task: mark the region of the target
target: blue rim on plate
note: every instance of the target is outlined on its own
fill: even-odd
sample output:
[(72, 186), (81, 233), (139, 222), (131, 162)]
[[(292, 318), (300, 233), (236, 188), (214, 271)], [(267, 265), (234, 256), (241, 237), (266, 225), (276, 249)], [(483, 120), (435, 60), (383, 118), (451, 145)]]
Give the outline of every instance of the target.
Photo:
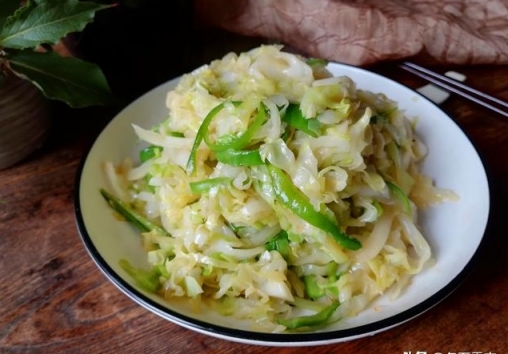
[[(82, 183), (85, 165), (94, 146), (101, 137), (102, 132), (87, 150), (78, 168), (75, 181), (74, 200), (76, 224), (83, 244), (89, 255), (98, 267), (109, 280), (125, 294), (134, 301), (152, 312), (164, 318), (189, 329), (219, 338), (243, 343), (276, 346), (304, 346), (330, 344), (356, 339), (381, 332), (402, 324), (420, 315), (438, 304), (454, 291), (466, 278), (470, 272), (484, 242), (483, 234), (485, 231), (488, 219), (490, 198), (488, 188), (488, 182), (484, 168), (480, 174), (487, 193), (483, 197), (487, 207), (484, 223), (480, 228), (483, 232), (470, 258), (465, 265), (445, 286), (423, 301), (401, 312), (384, 319), (350, 328), (328, 331), (293, 333), (267, 333), (250, 331), (222, 326), (186, 316), (163, 306), (159, 303), (148, 297), (120, 276), (111, 266), (103, 256), (91, 237), (83, 216), (81, 194)], [(371, 77), (381, 79), (406, 90), (437, 107), (436, 105), (414, 90), (381, 75), (362, 69), (343, 64), (331, 63), (336, 66), (359, 72)], [(164, 85), (164, 84), (144, 95), (123, 110), (119, 115), (126, 111), (139, 100)], [(439, 108), (438, 108), (466, 138), (471, 146), (471, 142), (458, 126)], [(113, 119), (105, 129), (113, 123)]]

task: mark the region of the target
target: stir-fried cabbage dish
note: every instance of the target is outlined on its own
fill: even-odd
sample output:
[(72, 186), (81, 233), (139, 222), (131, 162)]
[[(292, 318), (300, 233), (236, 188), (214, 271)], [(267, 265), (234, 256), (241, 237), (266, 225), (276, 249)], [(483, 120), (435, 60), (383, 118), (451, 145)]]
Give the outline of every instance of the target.
[(414, 276), (432, 264), (433, 253), (418, 224), (418, 209), (452, 198), (452, 194), (435, 187), (431, 179), (419, 172), (419, 164), (428, 151), (415, 132), (416, 120), (410, 120), (392, 99), (383, 94), (359, 89), (348, 76), (331, 76), (324, 61), (284, 52), (281, 46), (265, 45), (240, 54), (231, 53), (181, 77), (177, 86), (167, 94), (168, 118), (156, 126), (132, 126), (143, 145), (138, 159), (103, 163), (110, 186), (100, 191), (117, 213), (137, 227), (150, 267), (141, 270), (121, 259), (121, 265), (143, 288), (167, 299), (186, 298), (197, 312), (205, 308), (234, 318), (251, 320), (253, 330), (269, 332), (299, 331), (322, 326), (359, 313), (380, 296), (398, 297)]

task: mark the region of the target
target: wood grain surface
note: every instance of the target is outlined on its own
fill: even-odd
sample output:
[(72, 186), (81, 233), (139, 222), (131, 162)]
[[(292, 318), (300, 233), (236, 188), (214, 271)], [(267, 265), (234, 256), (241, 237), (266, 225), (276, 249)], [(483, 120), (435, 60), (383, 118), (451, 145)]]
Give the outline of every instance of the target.
[[(52, 133), (42, 148), (21, 163), (0, 172), (0, 353), (176, 353), (313, 353), (356, 353), (496, 353), (508, 353), (508, 217), (508, 120), (453, 95), (443, 106), (468, 136), (480, 154), (488, 174), (491, 193), (491, 212), (484, 242), (471, 273), (458, 289), (436, 306), (413, 320), (377, 335), (339, 344), (304, 348), (283, 348), (246, 345), (218, 339), (182, 328), (149, 312), (127, 297), (111, 284), (96, 266), (85, 249), (76, 228), (73, 199), (77, 169), (88, 147), (103, 127), (116, 113), (115, 109), (92, 109), (72, 111), (58, 104), (54, 104)], [(503, 66), (452, 67), (468, 76), (466, 83), (508, 101), (508, 66)], [(392, 62), (368, 68), (415, 88), (426, 83), (395, 67)], [(435, 71), (444, 72), (445, 67), (434, 67)]]

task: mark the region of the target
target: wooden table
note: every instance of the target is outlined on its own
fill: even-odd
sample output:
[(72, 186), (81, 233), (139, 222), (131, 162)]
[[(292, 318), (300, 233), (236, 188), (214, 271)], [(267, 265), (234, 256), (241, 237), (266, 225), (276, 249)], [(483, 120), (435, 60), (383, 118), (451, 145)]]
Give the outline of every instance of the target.
[[(451, 97), (443, 106), (465, 132), (479, 152), (488, 174), (491, 191), (491, 212), (484, 243), (472, 273), (456, 291), (431, 310), (405, 324), (374, 336), (340, 344), (307, 348), (280, 348), (244, 345), (214, 338), (185, 329), (156, 316), (133, 302), (106, 279), (87, 254), (76, 229), (73, 200), (77, 167), (87, 148), (101, 129), (115, 114), (115, 109), (70, 110), (56, 103), (52, 134), (43, 147), (24, 162), (0, 172), (0, 323), (0, 353), (7, 353), (210, 353), (330, 353), (459, 353), (508, 353), (508, 347), (508, 207), (508, 120), (457, 97)], [(508, 101), (508, 66), (454, 67), (467, 76), (469, 84)], [(414, 88), (425, 83), (388, 63), (371, 68)], [(442, 72), (447, 68), (434, 67)]]

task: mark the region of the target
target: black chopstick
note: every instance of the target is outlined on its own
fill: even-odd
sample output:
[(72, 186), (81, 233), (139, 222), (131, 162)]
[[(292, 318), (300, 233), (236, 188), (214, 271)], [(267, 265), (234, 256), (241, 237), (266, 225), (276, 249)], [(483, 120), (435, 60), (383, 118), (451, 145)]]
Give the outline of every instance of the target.
[[(508, 103), (497, 98), (463, 84), (457, 81), (410, 62), (404, 62), (400, 64), (401, 68), (418, 76), (446, 90), (461, 96), (508, 118)], [(489, 101), (505, 108), (506, 110), (499, 108), (486, 101)]]

